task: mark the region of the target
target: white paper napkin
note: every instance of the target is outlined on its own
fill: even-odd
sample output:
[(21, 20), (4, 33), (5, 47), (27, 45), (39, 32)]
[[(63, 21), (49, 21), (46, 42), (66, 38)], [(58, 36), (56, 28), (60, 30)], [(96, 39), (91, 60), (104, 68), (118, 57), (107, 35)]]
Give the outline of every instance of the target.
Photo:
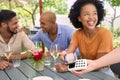
[(91, 80), (89, 79), (77, 79), (80, 80)]
[(46, 76), (38, 76), (36, 77), (35, 77), (31, 80), (54, 80), (50, 77)]

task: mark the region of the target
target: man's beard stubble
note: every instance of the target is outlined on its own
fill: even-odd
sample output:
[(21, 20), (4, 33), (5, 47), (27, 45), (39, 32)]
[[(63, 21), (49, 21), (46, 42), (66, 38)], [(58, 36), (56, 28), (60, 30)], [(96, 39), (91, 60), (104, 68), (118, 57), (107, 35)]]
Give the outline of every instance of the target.
[(10, 30), (9, 26), (8, 25), (7, 30), (8, 32), (12, 34), (12, 35), (17, 33), (18, 32), (14, 32)]

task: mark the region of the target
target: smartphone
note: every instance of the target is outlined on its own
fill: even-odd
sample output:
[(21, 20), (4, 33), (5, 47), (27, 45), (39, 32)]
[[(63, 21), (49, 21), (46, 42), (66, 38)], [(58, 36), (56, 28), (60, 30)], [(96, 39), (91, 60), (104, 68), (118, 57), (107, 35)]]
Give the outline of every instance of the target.
[(75, 66), (75, 61), (74, 63), (70, 63), (69, 65), (69, 69), (76, 67)]

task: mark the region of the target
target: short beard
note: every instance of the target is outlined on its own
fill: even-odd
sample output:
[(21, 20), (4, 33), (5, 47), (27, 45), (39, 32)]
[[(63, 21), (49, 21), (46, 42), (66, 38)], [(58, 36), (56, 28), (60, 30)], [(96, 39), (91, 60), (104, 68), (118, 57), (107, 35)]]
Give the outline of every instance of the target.
[(7, 26), (7, 31), (12, 34), (12, 35), (17, 33), (16, 31), (16, 33), (10, 30), (9, 26)]

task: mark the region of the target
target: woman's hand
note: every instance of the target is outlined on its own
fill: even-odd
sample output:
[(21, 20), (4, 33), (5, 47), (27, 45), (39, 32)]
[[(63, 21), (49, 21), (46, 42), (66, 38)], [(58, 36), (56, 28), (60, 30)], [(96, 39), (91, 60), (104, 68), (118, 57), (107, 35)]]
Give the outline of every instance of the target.
[(58, 63), (54, 65), (56, 66), (55, 67), (57, 71), (58, 72), (64, 72), (68, 71), (68, 66), (66, 64), (62, 63)]
[(62, 51), (60, 54), (60, 59), (63, 61), (65, 61), (64, 58), (67, 53), (66, 51)]

